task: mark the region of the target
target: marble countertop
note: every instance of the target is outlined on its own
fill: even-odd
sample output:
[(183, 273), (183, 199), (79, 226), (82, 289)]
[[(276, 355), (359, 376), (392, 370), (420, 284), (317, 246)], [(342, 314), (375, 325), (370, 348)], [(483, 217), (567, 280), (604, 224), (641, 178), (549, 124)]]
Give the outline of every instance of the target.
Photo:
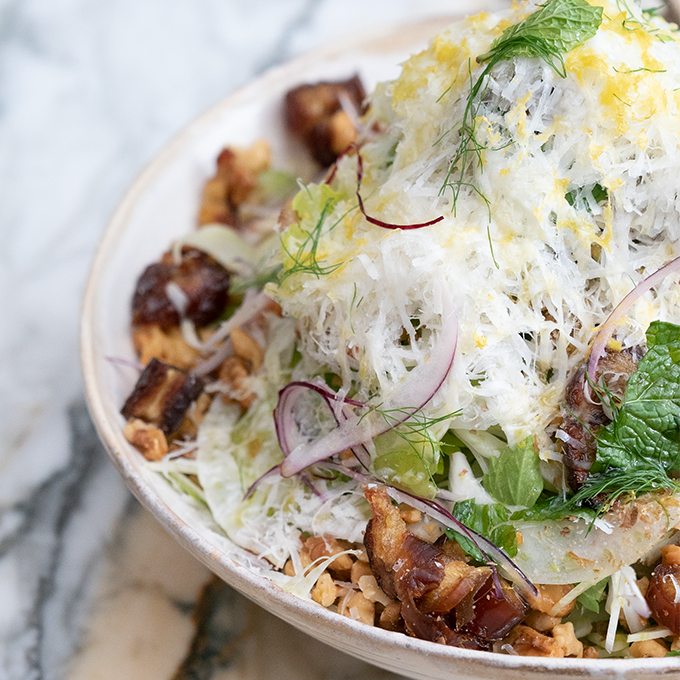
[(344, 34), (415, 19), (503, 5), (503, 0), (397, 0), (172, 0), (0, 0), (0, 358), (0, 677), (10, 680), (224, 678), (387, 678), (391, 675), (328, 649), (255, 607), (221, 582), (175, 544), (129, 494), (97, 440), (83, 400), (78, 354), (78, 310), (90, 259), (116, 203), (133, 178), (173, 134), (209, 106), (271, 66)]
[(343, 34), (426, 17), (505, 6), (505, 0), (255, 0), (0, 0), (0, 402), (0, 678), (11, 680), (214, 679), (218, 680), (396, 678), (324, 646), (257, 608), (214, 577), (170, 538), (128, 493), (98, 441), (84, 404), (78, 357), (78, 310), (89, 263), (110, 214), (131, 180), (173, 134), (216, 101), (271, 66)]

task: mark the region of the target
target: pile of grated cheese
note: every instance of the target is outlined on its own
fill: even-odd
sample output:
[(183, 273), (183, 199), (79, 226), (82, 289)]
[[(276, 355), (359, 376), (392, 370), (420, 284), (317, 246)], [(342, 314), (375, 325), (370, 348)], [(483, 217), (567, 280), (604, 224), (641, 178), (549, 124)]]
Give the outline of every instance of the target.
[[(324, 222), (315, 257), (330, 274), (293, 274), (273, 291), (288, 316), (298, 319), (304, 351), (342, 376), (344, 387), (360, 386), (360, 399), (378, 391), (385, 395), (415, 365), (424, 362), (439, 324), (443, 291), (453, 291), (460, 324), (458, 353), (447, 388), (433, 401), (432, 409), (461, 412), (453, 427), (480, 430), (500, 425), (510, 445), (537, 434), (545, 454), (552, 446), (544, 432), (562, 400), (569, 370), (583, 360), (596, 327), (640, 280), (680, 254), (680, 217), (680, 43), (676, 35), (657, 28), (641, 15), (638, 22), (615, 3), (606, 3), (603, 22), (595, 37), (565, 55), (566, 79), (540, 59), (514, 58), (494, 67), (476, 117), (477, 142), (485, 147), (454, 206), (451, 189), (442, 189), (459, 140), (458, 130), (471, 84), (485, 67), (474, 62), (508, 26), (524, 19), (535, 7), (477, 16), (455, 24), (435, 38), (427, 49), (407, 61), (398, 80), (380, 85), (373, 96), (362, 149), (364, 176), (361, 191), (368, 214), (385, 222), (407, 225), (445, 216), (438, 224), (414, 230), (390, 230), (368, 223), (356, 208), (357, 160), (352, 155), (342, 158), (332, 187), (341, 197)], [(615, 347), (642, 343), (647, 325), (654, 319), (680, 320), (680, 296), (672, 277), (639, 302), (615, 335)], [(289, 253), (296, 236), (285, 231), (281, 237)]]
[[(297, 197), (299, 223), (281, 229), (283, 279), (265, 290), (280, 303), (286, 318), (272, 328), (259, 400), (241, 421), (218, 404), (199, 431), (199, 477), (213, 515), (233, 541), (281, 567), (290, 556), (295, 561), (302, 531), (359, 540), (370, 513), (355, 483), (329, 484), (326, 498), (314, 496), (300, 479), (266, 478), (246, 501), (242, 495), (253, 481), (281, 460), (271, 415), (278, 391), (290, 379), (304, 380), (333, 371), (358, 400), (386, 397), (411, 369), (426, 362), (440, 329), (443, 301), (452, 295), (460, 323), (456, 360), (445, 384), (426, 407), (428, 416), (459, 412), (449, 425), (457, 430), (502, 431), (511, 446), (534, 434), (543, 460), (559, 460), (560, 452), (545, 432), (563, 400), (569, 371), (584, 360), (596, 328), (638, 282), (680, 254), (680, 41), (664, 22), (628, 13), (623, 5), (605, 0), (604, 18), (596, 36), (565, 55), (566, 78), (538, 59), (514, 58), (495, 66), (483, 95), (475, 122), (477, 142), (484, 147), (454, 205), (452, 190), (444, 188), (471, 85), (485, 67), (475, 61), (507, 27), (524, 19), (536, 6), (476, 16), (453, 25), (405, 63), (399, 79), (378, 86), (363, 124), (361, 193), (368, 214), (385, 222), (407, 225), (444, 217), (438, 223), (419, 229), (389, 230), (368, 222), (357, 207), (357, 155), (347, 154), (339, 162), (331, 186), (309, 185)], [(669, 277), (636, 304), (610, 340), (616, 348), (641, 343), (652, 319), (680, 322), (680, 294), (675, 277)], [(303, 359), (291, 370), (293, 347), (300, 351)]]

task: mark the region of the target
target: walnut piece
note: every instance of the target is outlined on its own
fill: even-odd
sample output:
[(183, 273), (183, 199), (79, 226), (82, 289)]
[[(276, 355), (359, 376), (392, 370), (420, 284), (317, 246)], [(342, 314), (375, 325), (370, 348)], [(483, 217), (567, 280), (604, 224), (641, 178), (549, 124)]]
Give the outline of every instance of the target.
[(375, 604), (368, 599), (361, 591), (350, 591), (343, 599), (342, 604), (339, 608), (339, 613), (354, 620), (359, 621), (368, 625), (374, 625), (375, 615)]
[(233, 343), (235, 354), (250, 363), (250, 373), (257, 373), (263, 365), (264, 357), (264, 351), (253, 337), (237, 326), (231, 332), (230, 337)]
[(200, 358), (200, 352), (186, 342), (179, 328), (163, 329), (157, 324), (148, 324), (133, 328), (132, 334), (133, 344), (140, 361), (143, 365), (147, 365), (154, 358), (183, 370), (191, 370)]
[(388, 604), (380, 615), (378, 625), (384, 629), (394, 631), (403, 631), (404, 626), (401, 617), (401, 603), (394, 601)]
[(552, 630), (557, 625), (561, 622), (561, 617), (553, 617), (548, 614), (535, 610), (531, 610), (527, 616), (524, 622), (526, 625), (540, 632), (544, 632)]
[(563, 650), (565, 657), (572, 657), (583, 658), (583, 645), (576, 637), (574, 631), (573, 623), (568, 622), (556, 625), (552, 630), (553, 637)]
[(529, 603), (532, 609), (560, 618), (567, 616), (573, 610), (575, 602), (574, 600), (563, 606), (557, 611), (552, 611), (556, 604), (573, 589), (573, 585), (536, 585), (538, 592), (538, 597), (533, 598)]
[(400, 515), (406, 524), (415, 524), (421, 521), (422, 517), (422, 513), (418, 510), (415, 509), (407, 505), (402, 504), (399, 509)]
[(150, 461), (160, 461), (168, 452), (168, 445), (165, 434), (156, 426), (146, 423), (142, 419), (133, 418), (128, 421), (124, 428), (123, 432), (126, 440), (142, 453), (145, 458)]
[[(329, 557), (337, 554), (349, 549), (350, 545), (345, 541), (341, 541), (332, 537), (325, 537), (311, 537), (306, 540), (305, 546), (309, 553), (312, 562), (322, 557)], [(328, 570), (340, 580), (349, 580), (354, 559), (348, 554), (343, 554), (338, 556), (334, 561), (329, 564)]]
[(253, 198), (258, 186), (258, 178), (261, 173), (269, 168), (271, 160), (271, 149), (266, 141), (259, 141), (247, 148), (227, 147), (220, 154), (217, 160), (216, 174), (205, 183), (198, 221), (199, 225), (218, 223), (239, 226), (238, 208)]
[(311, 596), (314, 601), (320, 604), (324, 607), (329, 607), (334, 603), (338, 596), (337, 588), (330, 574), (326, 570), (319, 578), (314, 588), (312, 589)]
[(247, 410), (253, 402), (256, 396), (252, 389), (250, 382), (250, 375), (248, 369), (244, 360), (237, 356), (231, 356), (226, 358), (220, 367), (218, 376), (220, 381), (224, 384), (227, 390), (223, 395), (223, 400), (227, 403), (238, 403), (242, 409)]
[(551, 657), (564, 658), (564, 650), (558, 641), (551, 637), (542, 634), (525, 625), (518, 625), (503, 642), (502, 649), (509, 645), (516, 654), (522, 656)]
[(364, 576), (373, 576), (372, 572), (369, 565), (365, 562), (364, 562), (358, 560), (353, 563), (351, 568), (350, 579), (353, 584), (358, 585), (359, 583), (359, 579)]
[(664, 645), (657, 640), (646, 640), (632, 643), (629, 649), (630, 655), (634, 658), (659, 658), (663, 657), (667, 654), (668, 650)]

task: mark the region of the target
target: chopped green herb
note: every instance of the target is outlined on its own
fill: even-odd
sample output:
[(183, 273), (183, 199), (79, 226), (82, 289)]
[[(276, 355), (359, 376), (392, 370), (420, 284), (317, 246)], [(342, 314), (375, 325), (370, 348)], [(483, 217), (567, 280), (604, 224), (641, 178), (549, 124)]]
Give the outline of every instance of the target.
[[(291, 225), (281, 237), (281, 245), (284, 253), (282, 270), (279, 275), (279, 285), (291, 276), (299, 273), (307, 273), (317, 277), (330, 274), (342, 265), (340, 263), (322, 267), (318, 254), (319, 243), (327, 218), (341, 198), (340, 194), (325, 184), (308, 186), (298, 193), (293, 200), (292, 208), (300, 218), (299, 223)], [(331, 229), (336, 225), (331, 225)]]
[(538, 454), (535, 448), (533, 437), (528, 438), (512, 447), (507, 448), (496, 458), (492, 458), (488, 460), (489, 470), (483, 477), (483, 487), (498, 501), (506, 505), (531, 508), (535, 504), (543, 489), (543, 479), (540, 471)]
[(587, 200), (587, 196), (591, 195), (593, 199), (596, 203), (602, 203), (608, 200), (608, 191), (598, 183), (592, 185), (581, 187), (571, 190), (565, 194), (565, 199), (569, 205), (576, 208), (577, 210), (582, 209), (590, 212), (590, 206)]
[(665, 322), (653, 321), (647, 332), (648, 351), (640, 362), (637, 370), (628, 381), (624, 401), (617, 409), (613, 422), (599, 431), (597, 458), (592, 472), (604, 471), (611, 467), (627, 470), (638, 468), (648, 468), (652, 471), (667, 472), (680, 467), (680, 326)]
[(584, 592), (577, 597), (577, 602), (581, 604), (587, 610), (597, 613), (600, 611), (600, 606), (605, 589), (609, 581), (609, 578), (605, 578), (600, 581)]
[[(509, 512), (502, 504), (478, 505), (472, 499), (455, 503), (452, 514), (467, 527), (481, 534), (505, 551), (508, 556), (512, 558), (517, 555), (517, 542), (516, 531), (512, 525), (508, 524)], [(449, 529), (446, 534), (451, 538), (455, 538), (468, 555), (479, 561), (486, 561), (473, 544), (463, 536)]]

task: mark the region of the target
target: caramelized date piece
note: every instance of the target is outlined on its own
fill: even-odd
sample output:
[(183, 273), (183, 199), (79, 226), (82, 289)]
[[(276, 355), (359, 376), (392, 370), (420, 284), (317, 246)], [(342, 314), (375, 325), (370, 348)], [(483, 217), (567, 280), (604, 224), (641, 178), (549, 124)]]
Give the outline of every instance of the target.
[(148, 266), (138, 280), (132, 303), (133, 317), (133, 325), (157, 324), (165, 330), (178, 326), (180, 322), (179, 313), (167, 295), (167, 285), (171, 282), (177, 284), (187, 297), (186, 316), (198, 327), (204, 326), (216, 320), (222, 313), (228, 301), (230, 276), (228, 271), (207, 254), (192, 248), (183, 248), (181, 262), (176, 264), (171, 253), (166, 253), (161, 261)]
[[(431, 544), (408, 531), (398, 509), (393, 506), (386, 491), (369, 487), (365, 492), (374, 516), (368, 524), (364, 540), (371, 568), (384, 592), (401, 603), (401, 612), (406, 630), (412, 636), (450, 645), (475, 649), (489, 649), (491, 641), (502, 635), (524, 615), (527, 607), (507, 584), (506, 598), (492, 600), (495, 590), (488, 598), (482, 594), (492, 592), (484, 585), (490, 582), (491, 570), (487, 567), (472, 567), (460, 558), (460, 553), (446, 539)], [(470, 623), (468, 627), (455, 625), (459, 607), (463, 623)]]
[[(585, 482), (596, 457), (597, 444), (595, 438), (600, 427), (610, 422), (601, 402), (592, 387), (588, 388), (585, 377), (585, 365), (582, 365), (570, 380), (566, 392), (566, 408), (564, 408), (564, 420), (560, 429), (570, 438), (562, 443), (568, 483), (573, 491), (577, 491)], [(643, 355), (642, 347), (637, 346), (618, 352), (607, 349), (598, 363), (595, 383), (599, 384), (603, 381), (610, 392), (617, 398), (623, 398), (628, 378), (637, 370), (637, 366)]]
[(349, 119), (341, 107), (341, 97), (345, 95), (360, 112), (366, 95), (358, 75), (348, 80), (340, 82), (322, 82), (300, 86), (288, 92), (285, 99), (285, 118), (289, 130), (303, 141), (316, 161), (323, 166), (330, 166), (350, 143), (355, 141), (356, 133)]
[(680, 635), (680, 565), (674, 564), (663, 564), (656, 567), (653, 573), (646, 596), (653, 617), (658, 623), (667, 627), (676, 635)]
[(474, 618), (465, 626), (464, 631), (485, 639), (493, 641), (501, 639), (514, 627), (523, 620), (528, 611), (529, 607), (516, 593), (511, 585), (501, 581), (501, 593), (497, 592), (497, 588), (492, 579), (489, 579), (477, 593), (473, 600)]
[(370, 503), (373, 514), (373, 518), (368, 522), (364, 538), (364, 544), (366, 548), (370, 566), (375, 577), (382, 590), (392, 599), (397, 599), (394, 565), (402, 558), (402, 545), (406, 536), (406, 526), (397, 509), (393, 507), (387, 494), (384, 490), (370, 489), (366, 489), (366, 496)]
[(408, 597), (402, 603), (401, 612), (407, 632), (414, 637), (435, 642), (463, 648), (489, 651), (491, 647), (490, 643), (476, 636), (468, 631), (456, 631), (452, 626), (448, 625), (445, 619), (433, 614), (426, 614), (420, 611), (413, 599)]
[(122, 415), (127, 418), (139, 418), (145, 422), (154, 424), (167, 435), (179, 428), (188, 408), (200, 395), (204, 386), (203, 381), (181, 370), (161, 362), (153, 358), (142, 373), (134, 389), (121, 410)]

